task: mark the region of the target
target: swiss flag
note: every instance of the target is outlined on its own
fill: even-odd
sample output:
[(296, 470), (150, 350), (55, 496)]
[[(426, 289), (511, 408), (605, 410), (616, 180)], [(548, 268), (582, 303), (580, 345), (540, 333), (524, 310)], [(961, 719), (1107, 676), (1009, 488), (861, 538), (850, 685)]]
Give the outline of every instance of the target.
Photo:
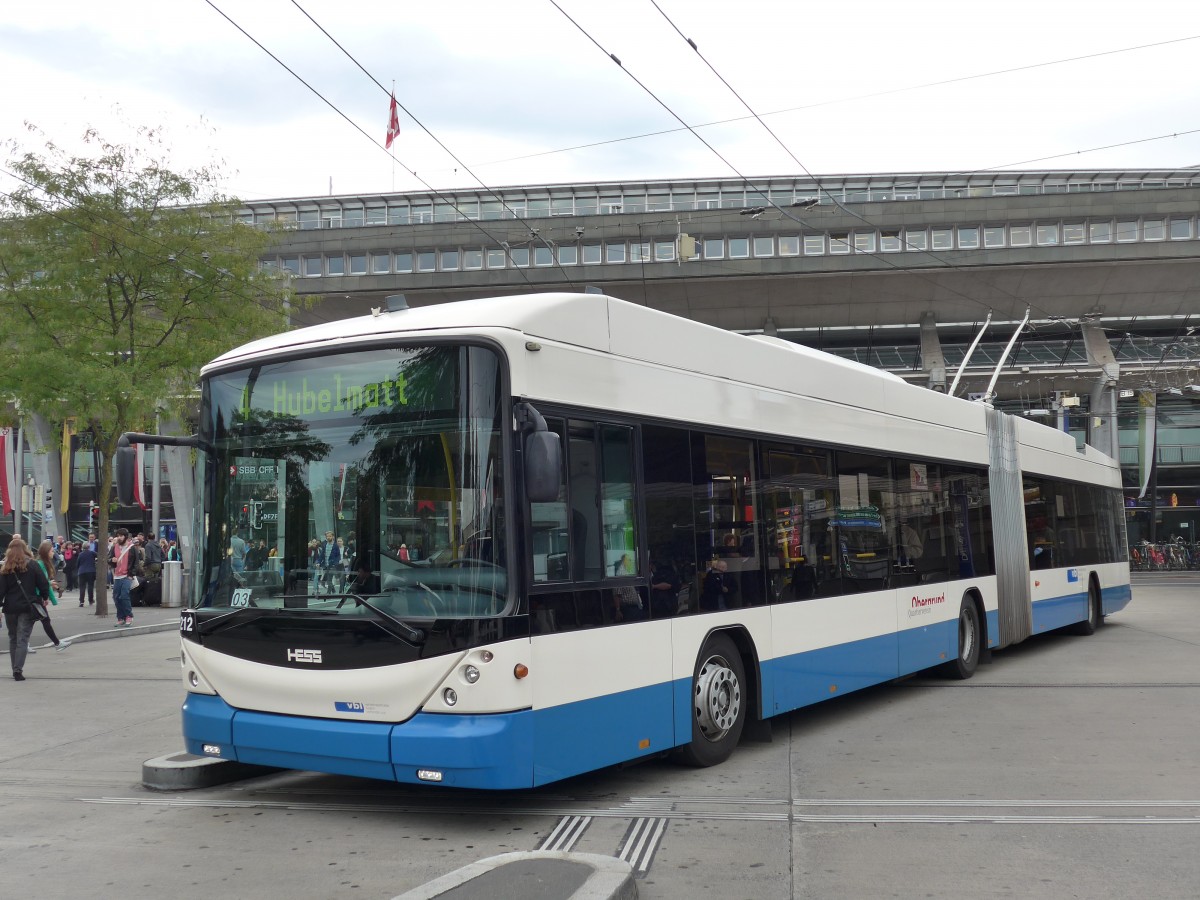
[(398, 115), (398, 106), (393, 92), (390, 99), (388, 124), (385, 148), (389, 150), (400, 131)]

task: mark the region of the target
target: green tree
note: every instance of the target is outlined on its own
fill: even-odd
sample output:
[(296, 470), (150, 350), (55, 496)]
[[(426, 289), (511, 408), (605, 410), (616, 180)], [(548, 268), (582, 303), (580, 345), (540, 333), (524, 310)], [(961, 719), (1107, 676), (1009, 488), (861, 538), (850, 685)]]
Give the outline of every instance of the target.
[[(239, 202), (219, 192), (220, 170), (213, 167), (177, 172), (168, 167), (160, 135), (144, 129), (136, 146), (110, 144), (92, 130), (84, 136), (91, 156), (72, 156), (49, 142), (41, 153), (23, 152), (14, 144), (7, 167), (17, 187), (0, 195), (0, 334), (9, 362), (0, 375), (0, 397), (16, 403), (22, 414), (39, 414), (55, 423), (74, 415), (79, 431), (92, 430), (101, 457), (100, 498), (112, 497), (114, 452), (122, 432), (150, 430), (159, 411), (185, 422), (195, 417), (195, 392), (201, 365), (240, 343), (285, 329), (293, 297), (285, 277), (260, 267), (260, 257), (272, 243), (272, 232), (239, 219)], [(101, 545), (98, 562), (96, 615), (107, 616), (106, 555)], [(110, 503), (101, 501), (97, 534), (107, 535)]]

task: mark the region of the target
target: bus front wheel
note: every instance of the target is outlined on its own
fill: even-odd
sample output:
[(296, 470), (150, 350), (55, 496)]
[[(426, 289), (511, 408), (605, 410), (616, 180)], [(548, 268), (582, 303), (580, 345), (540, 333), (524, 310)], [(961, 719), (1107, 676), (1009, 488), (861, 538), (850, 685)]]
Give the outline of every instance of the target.
[(976, 670), (979, 660), (982, 638), (982, 630), (977, 606), (970, 596), (965, 596), (961, 602), (958, 620), (958, 637), (956, 658), (944, 666), (943, 671), (949, 677), (961, 680), (970, 678)]
[(728, 636), (719, 633), (711, 636), (705, 643), (697, 659), (692, 686), (692, 740), (679, 749), (679, 758), (686, 764), (701, 767), (717, 765), (730, 757), (739, 741), (745, 722), (748, 698), (746, 694), (746, 678), (741, 657), (734, 643)]

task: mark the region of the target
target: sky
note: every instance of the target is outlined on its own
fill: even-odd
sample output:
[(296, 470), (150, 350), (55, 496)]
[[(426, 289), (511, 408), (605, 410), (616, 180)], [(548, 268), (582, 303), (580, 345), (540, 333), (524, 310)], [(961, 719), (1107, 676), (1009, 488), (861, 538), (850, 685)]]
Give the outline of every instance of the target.
[[(4, 160), (51, 142), (73, 153), (89, 153), (81, 138), (89, 127), (115, 143), (138, 144), (140, 128), (159, 129), (166, 162), (177, 170), (217, 166), (225, 194), (250, 199), (557, 183), (998, 169), (1186, 168), (1200, 165), (1200, 22), (1192, 0), (1007, 0), (1003, 3), (762, 0), (122, 0), (0, 3), (0, 131)], [(389, 154), (383, 148), (393, 83), (402, 131)], [(10, 190), (13, 180), (0, 170), (0, 190)]]

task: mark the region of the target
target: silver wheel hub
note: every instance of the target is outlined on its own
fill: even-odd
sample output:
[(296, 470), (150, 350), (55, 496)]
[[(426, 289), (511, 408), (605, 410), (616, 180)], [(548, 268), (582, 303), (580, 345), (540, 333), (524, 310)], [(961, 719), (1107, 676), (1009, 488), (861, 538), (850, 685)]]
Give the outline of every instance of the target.
[(960, 658), (965, 662), (970, 659), (974, 650), (975, 634), (972, 618), (965, 610), (960, 617), (959, 628)]
[(739, 717), (742, 700), (741, 687), (736, 674), (723, 657), (715, 656), (705, 661), (696, 679), (694, 702), (696, 720), (704, 737), (710, 741), (718, 741), (727, 734)]

